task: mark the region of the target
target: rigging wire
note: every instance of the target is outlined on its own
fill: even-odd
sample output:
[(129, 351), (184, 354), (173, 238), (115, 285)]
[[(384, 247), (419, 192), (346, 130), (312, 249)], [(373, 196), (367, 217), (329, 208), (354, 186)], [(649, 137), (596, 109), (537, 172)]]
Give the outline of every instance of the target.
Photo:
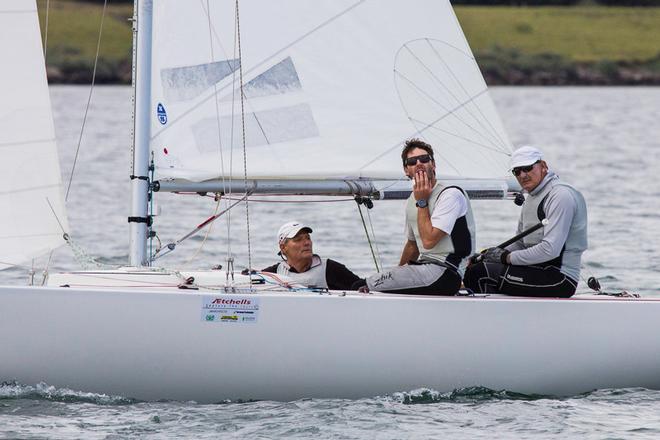
[(104, 1), (98, 37), (91, 82), (89, 93), (83, 119), (73, 164), (69, 178), (69, 180), (65, 197), (65, 203), (68, 199), (74, 174), (79, 154), (80, 149), (89, 109), (91, 104), (91, 100), (94, 88), (97, 68), (100, 50), (100, 47), (103, 29), (104, 20), (106, 13), (108, 0), (104, 0)]
[(370, 235), (362, 212), (361, 205), (364, 203), (368, 210), (369, 206), (373, 207), (373, 204), (371, 200), (367, 198), (366, 199), (359, 196), (356, 196), (355, 200), (362, 223), (366, 236), (370, 249), (375, 266), (377, 272), (380, 273), (380, 270)]
[[(49, 199), (45, 198), (63, 233), (62, 237), (71, 250), (77, 263), (85, 270), (92, 266), (99, 268), (110, 268), (111, 266), (99, 262), (95, 259), (87, 254), (85, 250), (71, 239), (70, 235), (66, 232)], [(50, 264), (50, 258), (49, 256), (48, 265)], [(47, 272), (45, 272), (44, 281), (46, 276)], [(46, 268), (47, 271), (48, 266)]]
[[(200, 245), (191, 257), (188, 258), (184, 263), (184, 265), (188, 265), (196, 258), (203, 248), (213, 228), (213, 222), (211, 222), (208, 227), (201, 244)], [(217, 197), (217, 201), (212, 218), (217, 218), (218, 211), (220, 207), (221, 202), (221, 198), (219, 194), (215, 197)]]
[(367, 209), (367, 216), (369, 223), (370, 228), (371, 230), (371, 234), (373, 238), (374, 246), (375, 244), (376, 255), (378, 262), (377, 268), (377, 272), (381, 272), (378, 270), (378, 266), (383, 267), (382, 260), (380, 252), (378, 245), (378, 242), (370, 213), (371, 209)]
[(248, 198), (252, 194), (247, 192), (243, 197), (232, 204), (227, 208), (219, 213), (212, 216), (207, 219), (200, 224), (181, 238), (174, 242), (169, 243), (164, 247), (168, 250), (162, 254), (159, 253), (163, 250), (163, 247), (158, 248), (155, 253), (151, 257), (151, 261), (155, 261), (154, 260), (168, 254), (174, 250), (178, 244), (197, 234), (201, 230), (219, 218), (224, 214), (240, 203)]
[(44, 54), (44, 64), (47, 64), (47, 52), (48, 36), (49, 16), (50, 4), (50, 0), (47, 0), (46, 3), (45, 21), (44, 38), (43, 46)]
[(243, 153), (243, 164), (245, 191), (246, 224), (247, 232), (248, 271), (248, 275), (251, 279), (252, 266), (251, 255), (250, 226), (248, 192), (247, 156), (246, 144), (245, 123), (244, 100), (245, 96), (243, 80), (243, 71), (242, 60), (240, 28), (239, 1), (236, 0), (236, 20), (237, 40), (239, 67), (239, 79), (241, 106), (242, 141)]
[[(234, 140), (234, 128), (235, 122), (234, 118), (235, 114), (236, 92), (236, 69), (232, 67), (232, 89), (230, 126), (229, 177), (233, 176), (233, 162)], [(227, 219), (227, 252), (226, 257), (227, 265), (225, 283), (225, 287), (229, 287), (229, 279), (231, 275), (232, 286), (234, 281), (234, 268), (231, 244), (231, 212), (229, 212)], [(233, 34), (234, 39), (233, 44), (232, 60), (237, 60), (237, 31), (235, 27)], [(229, 193), (230, 200), (232, 195), (232, 189), (230, 186)], [(213, 98), (218, 100), (217, 96)]]
[[(217, 96), (218, 92), (217, 83), (213, 83), (214, 94), (213, 92), (214, 99), (217, 141), (219, 151), (220, 165), (219, 175), (222, 181), (222, 194), (226, 193), (225, 169), (222, 140), (221, 132), (220, 111)], [(205, 11), (207, 20), (209, 49), (210, 63), (214, 63), (215, 57), (213, 34), (213, 27), (211, 19), (211, 9), (209, 0), (206, 0), (205, 8), (202, 2), (202, 7)], [(208, 228), (200, 245), (193, 255), (184, 262), (184, 264), (189, 264), (195, 259), (204, 247), (213, 228), (212, 222)], [(219, 194), (214, 194), (217, 202), (213, 212), (212, 218), (217, 218), (218, 211), (221, 203), (221, 198)], [(227, 211), (228, 219), (231, 217), (231, 211)], [(230, 244), (228, 239), (228, 246), (230, 249)], [(230, 220), (228, 220), (229, 225)], [(228, 235), (229, 238), (229, 230)]]

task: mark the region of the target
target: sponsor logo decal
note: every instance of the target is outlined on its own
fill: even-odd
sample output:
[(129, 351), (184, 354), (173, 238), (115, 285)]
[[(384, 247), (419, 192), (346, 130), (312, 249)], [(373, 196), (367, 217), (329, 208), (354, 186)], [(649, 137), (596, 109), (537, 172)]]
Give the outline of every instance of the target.
[(202, 321), (208, 322), (229, 323), (256, 323), (258, 319), (259, 309), (259, 298), (253, 298), (230, 296), (224, 297), (204, 297), (202, 302), (201, 315)]
[(157, 106), (157, 116), (160, 123), (160, 124), (165, 125), (167, 122), (167, 114), (164, 106), (162, 103), (158, 103)]

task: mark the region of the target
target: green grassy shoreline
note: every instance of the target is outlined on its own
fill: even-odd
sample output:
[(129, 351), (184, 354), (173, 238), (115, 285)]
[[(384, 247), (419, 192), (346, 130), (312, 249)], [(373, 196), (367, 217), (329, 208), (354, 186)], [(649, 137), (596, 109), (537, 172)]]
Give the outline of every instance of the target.
[[(491, 7), (457, 6), (456, 13), (488, 83), (494, 85), (660, 85), (660, 8), (630, 8), (595, 6), (557, 7)], [(69, 0), (52, 1), (48, 16), (47, 65), (50, 83), (90, 83), (103, 6)], [(132, 5), (110, 3), (103, 24), (103, 34), (96, 78), (97, 83), (131, 83), (131, 27)], [(46, 28), (45, 0), (38, 0), (42, 30)]]

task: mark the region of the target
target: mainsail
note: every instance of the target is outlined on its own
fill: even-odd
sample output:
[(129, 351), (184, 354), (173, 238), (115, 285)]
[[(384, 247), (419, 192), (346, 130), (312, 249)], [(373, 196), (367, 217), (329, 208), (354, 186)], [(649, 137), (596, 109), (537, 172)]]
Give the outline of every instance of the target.
[[(371, 0), (291, 0), (272, 2), (249, 0), (239, 2), (239, 11), (234, 0), (184, 2), (173, 0), (154, 1), (151, 107), (151, 149), (155, 158), (157, 179), (175, 178), (196, 182), (212, 179), (242, 179), (244, 175), (243, 146), (245, 146), (248, 179), (401, 179), (403, 175), (400, 157), (401, 144), (410, 137), (421, 137), (434, 146), (439, 174), (472, 178), (504, 178), (511, 147), (477, 65), (448, 0), (377, 1)], [(241, 107), (240, 74), (243, 81), (244, 107)]]
[(0, 76), (0, 95), (3, 99), (0, 111), (0, 196), (0, 269), (25, 262), (47, 252), (64, 243), (63, 234), (67, 227), (58, 157), (41, 41), (35, 0), (3, 0), (0, 4), (0, 41), (13, 43), (0, 45), (0, 58), (4, 63)]

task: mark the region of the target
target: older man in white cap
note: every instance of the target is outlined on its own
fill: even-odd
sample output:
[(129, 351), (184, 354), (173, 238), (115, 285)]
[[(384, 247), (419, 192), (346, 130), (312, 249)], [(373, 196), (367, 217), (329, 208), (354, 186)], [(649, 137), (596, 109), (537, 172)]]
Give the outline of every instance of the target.
[(482, 261), (469, 267), (464, 278), (464, 285), (476, 293), (499, 293), (518, 296), (553, 297), (569, 297), (574, 294), (579, 280), (581, 256), (587, 247), (587, 213), (585, 201), (581, 193), (571, 186), (560, 181), (557, 175), (549, 169), (541, 151), (534, 147), (524, 146), (513, 152), (511, 160), (511, 170), (526, 195), (518, 225), (518, 234), (545, 219), (549, 220), (546, 225), (505, 248), (489, 248), (482, 253)]
[(313, 253), (312, 241), (310, 236), (312, 229), (301, 222), (293, 221), (280, 226), (277, 236), (279, 250), (278, 254), (282, 257), (283, 261), (263, 269), (263, 272), (270, 272), (289, 277), (297, 283), (312, 287), (326, 288), (334, 290), (351, 290), (352, 286), (361, 279), (342, 264), (330, 259), (322, 258)]

